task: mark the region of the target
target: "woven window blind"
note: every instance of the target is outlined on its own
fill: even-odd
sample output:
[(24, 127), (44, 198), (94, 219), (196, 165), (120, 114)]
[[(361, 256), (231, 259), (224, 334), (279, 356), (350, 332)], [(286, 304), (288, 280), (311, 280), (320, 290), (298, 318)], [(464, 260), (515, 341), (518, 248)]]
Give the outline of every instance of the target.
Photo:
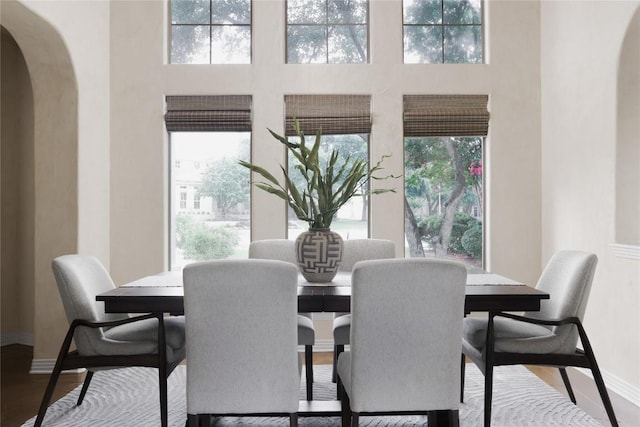
[(167, 111), (165, 115), (165, 120), (167, 131), (203, 131), (234, 132), (251, 131), (251, 107), (252, 97), (248, 95), (222, 95), (218, 96), (166, 96)]
[(370, 95), (285, 95), (285, 136), (295, 136), (294, 118), (300, 122), (301, 129), (305, 135), (314, 135), (320, 127), (324, 135), (349, 134), (364, 134), (371, 132)]
[(404, 106), (404, 137), (434, 137), (445, 136), (449, 137), (462, 136), (486, 136), (488, 131), (489, 117), (487, 95), (405, 95), (403, 100)]

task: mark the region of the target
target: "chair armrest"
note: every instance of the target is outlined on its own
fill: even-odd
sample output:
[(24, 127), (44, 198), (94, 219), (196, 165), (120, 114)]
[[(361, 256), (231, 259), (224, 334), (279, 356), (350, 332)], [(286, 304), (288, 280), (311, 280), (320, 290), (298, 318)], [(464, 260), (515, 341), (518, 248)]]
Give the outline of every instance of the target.
[(576, 317), (569, 317), (564, 319), (554, 320), (550, 320), (536, 319), (524, 316), (501, 312), (490, 312), (487, 331), (487, 338), (486, 342), (490, 343), (490, 351), (493, 352), (494, 336), (494, 332), (493, 317), (503, 317), (525, 322), (527, 323), (551, 326), (560, 326), (570, 324), (574, 325), (578, 328), (579, 337), (584, 349), (583, 351), (595, 358), (591, 345), (580, 319)]
[(70, 330), (74, 330), (77, 326), (83, 326), (92, 328), (109, 327), (122, 325), (152, 318), (158, 318), (162, 313), (153, 313), (149, 314), (135, 317), (121, 319), (112, 321), (102, 322), (93, 322), (82, 319), (74, 319), (70, 326)]
[(571, 317), (563, 319), (553, 320), (549, 320), (537, 319), (524, 316), (501, 312), (497, 312), (495, 313), (490, 313), (490, 316), (495, 317), (504, 317), (528, 323), (535, 324), (550, 326), (559, 326), (567, 324), (573, 324), (578, 325), (582, 322), (576, 317)]

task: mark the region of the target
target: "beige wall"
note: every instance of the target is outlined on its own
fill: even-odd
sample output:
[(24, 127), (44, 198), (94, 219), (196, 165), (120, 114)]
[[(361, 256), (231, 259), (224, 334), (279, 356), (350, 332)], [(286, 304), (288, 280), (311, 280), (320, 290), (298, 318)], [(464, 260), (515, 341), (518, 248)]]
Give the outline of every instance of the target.
[[(615, 256), (610, 245), (616, 242), (615, 232), (616, 154), (618, 102), (618, 70), (620, 51), (632, 17), (640, 7), (638, 1), (581, 1), (577, 2), (541, 2), (542, 129), (542, 258), (545, 262), (554, 252), (568, 247), (595, 252), (600, 259), (585, 317), (585, 325), (602, 369), (610, 376), (608, 386), (617, 381), (620, 387), (628, 387), (638, 403), (640, 382), (640, 261)], [(633, 73), (640, 74), (640, 65), (636, 61)], [(639, 128), (634, 143), (639, 144)], [(640, 159), (635, 158), (635, 168), (640, 163)]]
[[(487, 65), (402, 65), (402, 1), (372, 0), (370, 8), (371, 30), (371, 63), (359, 65), (284, 65), (284, 1), (261, 0), (254, 2), (253, 64), (237, 66), (201, 65), (165, 65), (166, 53), (164, 46), (166, 6), (162, 1), (111, 2), (111, 196), (111, 271), (117, 284), (166, 268), (166, 135), (163, 122), (163, 96), (169, 94), (253, 94), (253, 161), (275, 170), (284, 157), (282, 150), (266, 131), (267, 126), (277, 130), (282, 128), (283, 118), (282, 102), (284, 94), (348, 93), (372, 95), (373, 124), (371, 149), (374, 159), (390, 152), (394, 155), (384, 163), (389, 172), (402, 175), (403, 153), (402, 130), (402, 95), (429, 93), (486, 93), (490, 95), (491, 122), (487, 153), (490, 170), (488, 178), (488, 265), (492, 270), (532, 283), (540, 269), (539, 92), (539, 6), (537, 2), (490, 2), (488, 7), (490, 50)], [(374, 197), (371, 212), (373, 237), (392, 239), (403, 248), (403, 193)], [(253, 239), (285, 236), (284, 205), (263, 192), (253, 191), (252, 235)]]
[(34, 142), (33, 94), (26, 64), (21, 51), (9, 33), (3, 30), (1, 37), (0, 83), (1, 113), (0, 123), (1, 137), (1, 206), (1, 276), (1, 322), (2, 344), (18, 342), (28, 344), (33, 342), (34, 258)]
[[(110, 268), (116, 284), (162, 270), (166, 267), (167, 143), (163, 120), (163, 96), (170, 94), (252, 94), (254, 103), (253, 161), (275, 169), (285, 155), (264, 129), (282, 130), (282, 96), (297, 93), (371, 93), (373, 108), (372, 155), (394, 154), (386, 166), (391, 173), (402, 174), (402, 95), (428, 93), (485, 93), (490, 95), (491, 122), (487, 147), (487, 268), (532, 284), (552, 252), (565, 247), (593, 250), (601, 258), (586, 322), (604, 370), (638, 389), (638, 262), (619, 259), (609, 253), (614, 231), (613, 169), (615, 162), (615, 130), (617, 54), (636, 2), (576, 2), (490, 1), (487, 6), (489, 48), (486, 65), (402, 65), (401, 0), (371, 0), (371, 64), (358, 65), (284, 65), (283, 1), (255, 0), (253, 65), (233, 66), (165, 65), (166, 3), (159, 1), (84, 1), (19, 2), (42, 17), (65, 48), (49, 52), (38, 45), (39, 26), (28, 20), (21, 9), (2, 1), (2, 20), (21, 46), (33, 81), (35, 102), (36, 232), (35, 302), (36, 358), (54, 358), (65, 327), (48, 263), (52, 257), (71, 248), (98, 254)], [(371, 210), (373, 237), (391, 238), (402, 248), (403, 228), (401, 192), (374, 198)], [(276, 198), (254, 191), (252, 238), (284, 237), (284, 207)], [(61, 109), (71, 110), (72, 121), (55, 128), (53, 101)], [(48, 73), (66, 85), (49, 88), (41, 78)]]

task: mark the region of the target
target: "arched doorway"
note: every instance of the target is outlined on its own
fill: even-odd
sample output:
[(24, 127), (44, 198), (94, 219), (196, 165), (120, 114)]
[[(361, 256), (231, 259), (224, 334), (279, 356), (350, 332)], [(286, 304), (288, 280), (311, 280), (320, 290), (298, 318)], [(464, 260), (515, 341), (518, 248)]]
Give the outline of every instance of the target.
[[(77, 190), (78, 148), (78, 91), (71, 59), (63, 39), (55, 28), (26, 6), (16, 1), (5, 1), (2, 6), (1, 23), (6, 35), (10, 35), (25, 64), (9, 69), (10, 64), (2, 62), (2, 72), (16, 77), (9, 87), (19, 86), (19, 90), (12, 92), (3, 90), (3, 121), (2, 146), (23, 153), (15, 159), (17, 173), (6, 174), (12, 178), (5, 183), (5, 170), (2, 171), (3, 186), (14, 187), (14, 199), (24, 198), (12, 213), (19, 217), (20, 233), (5, 246), (5, 234), (14, 231), (4, 227), (0, 230), (2, 237), (2, 306), (4, 319), (6, 307), (26, 315), (31, 314), (32, 321), (20, 320), (6, 332), (4, 323), (2, 332), (24, 340), (31, 336), (34, 347), (34, 360), (48, 360), (54, 358), (67, 325), (50, 267), (51, 259), (58, 255), (76, 251), (78, 228)], [(5, 134), (4, 126), (19, 123), (14, 134)], [(14, 269), (12, 281), (5, 282), (5, 268)], [(10, 210), (3, 197), (1, 208), (4, 214)], [(10, 121), (5, 122), (5, 104), (9, 106)], [(5, 293), (9, 288), (11, 299), (5, 300)], [(38, 367), (32, 364), (32, 371), (38, 371)]]

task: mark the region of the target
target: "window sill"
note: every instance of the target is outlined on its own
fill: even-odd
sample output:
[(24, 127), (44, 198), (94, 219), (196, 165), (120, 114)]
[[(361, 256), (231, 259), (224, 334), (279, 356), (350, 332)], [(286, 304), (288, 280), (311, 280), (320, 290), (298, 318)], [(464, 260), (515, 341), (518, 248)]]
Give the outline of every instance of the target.
[(616, 244), (618, 243), (610, 245), (615, 256), (628, 259), (640, 260), (640, 245), (622, 244)]

